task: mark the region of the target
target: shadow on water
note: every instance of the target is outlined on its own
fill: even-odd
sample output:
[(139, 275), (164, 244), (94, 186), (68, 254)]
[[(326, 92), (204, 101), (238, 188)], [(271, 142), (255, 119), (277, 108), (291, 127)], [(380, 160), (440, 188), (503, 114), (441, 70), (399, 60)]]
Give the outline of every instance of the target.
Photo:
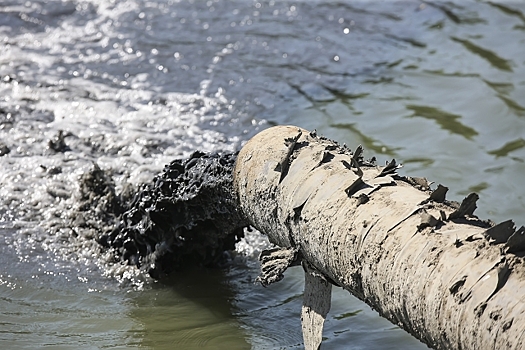
[(233, 314), (231, 301), (234, 297), (234, 293), (228, 285), (224, 283), (225, 277), (224, 270), (201, 268), (196, 267), (175, 273), (170, 277), (155, 284), (149, 289), (134, 295), (129, 316), (141, 325), (140, 329), (132, 331), (134, 337), (140, 339), (141, 346), (154, 349), (251, 349), (251, 345), (247, 341), (247, 335), (242, 329), (240, 324)]
[(409, 117), (419, 117), (435, 121), (441, 128), (448, 131), (453, 134), (460, 135), (470, 140), (479, 133), (474, 129), (466, 125), (462, 124), (459, 120), (461, 116), (455, 114), (440, 110), (440, 109), (428, 106), (412, 105), (407, 105), (406, 108), (414, 113)]
[(514, 113), (518, 116), (525, 116), (525, 108), (509, 96), (514, 89), (514, 85), (507, 83), (503, 83), (493, 82), (486, 80), (483, 81), (496, 92), (496, 96)]
[(356, 135), (361, 142), (365, 149), (370, 150), (377, 154), (382, 154), (390, 156), (396, 156), (396, 151), (401, 148), (392, 148), (387, 146), (383, 144), (379, 141), (371, 137), (364, 134), (357, 128), (355, 124), (351, 123), (346, 124), (333, 124), (329, 126), (339, 129), (344, 129), (350, 131)]
[(512, 72), (511, 61), (505, 59), (499, 56), (492, 51), (484, 48), (475, 44), (468, 40), (460, 39), (452, 36), (452, 40), (461, 44), (469, 51), (488, 61), (492, 66), (501, 70), (505, 71)]
[(525, 147), (525, 140), (522, 138), (521, 138), (508, 142), (500, 148), (488, 152), (489, 154), (494, 155), (497, 157), (504, 157), (508, 155), (510, 153), (517, 150)]

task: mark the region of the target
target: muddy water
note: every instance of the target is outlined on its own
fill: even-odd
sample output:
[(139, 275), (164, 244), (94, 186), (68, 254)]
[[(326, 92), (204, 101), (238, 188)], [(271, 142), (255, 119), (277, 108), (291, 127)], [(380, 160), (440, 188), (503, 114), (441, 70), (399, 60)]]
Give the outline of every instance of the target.
[[(266, 242), (255, 233), (238, 247), (238, 255), (230, 268), (213, 270), (194, 269), (162, 282), (153, 282), (132, 268), (119, 265), (93, 241), (95, 223), (79, 225), (72, 219), (79, 208), (79, 177), (97, 165), (112, 176), (118, 194), (150, 180), (169, 160), (190, 155), (192, 151), (237, 150), (251, 135), (273, 124), (296, 124), (355, 147), (359, 144), (382, 162), (393, 157), (404, 164), (405, 174), (423, 176), (450, 187), (451, 198), (459, 200), (471, 191), (480, 193), (478, 215), (498, 221), (514, 218), (519, 225), (525, 224), (525, 21), (525, 6), (517, 2), (449, 2), (445, 3), (317, 1), (117, 1), (95, 0), (36, 1), (4, 0), (0, 4), (0, 344), (6, 348), (92, 349), (97, 348), (208, 349), (295, 349), (301, 347), (299, 316), (302, 288), (301, 270), (292, 269), (283, 281), (266, 289), (252, 284), (258, 270), (254, 257)], [(326, 348), (421, 349), (421, 344), (342, 291), (336, 290), (325, 330)]]

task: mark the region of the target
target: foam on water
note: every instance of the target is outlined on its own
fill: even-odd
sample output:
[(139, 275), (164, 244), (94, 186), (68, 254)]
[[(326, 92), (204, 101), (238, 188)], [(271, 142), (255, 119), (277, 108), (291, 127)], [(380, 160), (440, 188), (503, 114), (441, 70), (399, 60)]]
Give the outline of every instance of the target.
[[(0, 189), (2, 229), (12, 232), (6, 238), (7, 244), (16, 248), (21, 259), (36, 259), (48, 254), (67, 260), (68, 264), (96, 264), (103, 272), (125, 279), (136, 279), (138, 273), (135, 269), (111, 263), (111, 254), (102, 252), (92, 236), (78, 235), (71, 223), (72, 211), (77, 210), (79, 178), (96, 164), (112, 176), (118, 194), (127, 186), (135, 187), (151, 180), (170, 160), (186, 157), (197, 149), (206, 152), (221, 150), (234, 151), (240, 147), (243, 131), (234, 132), (236, 127), (232, 121), (232, 106), (219, 90), (210, 97), (206, 96), (208, 81), (202, 81), (202, 93), (158, 92), (149, 72), (138, 74), (129, 82), (118, 76), (118, 69), (101, 73), (103, 83), (96, 80), (98, 73), (84, 66), (91, 63), (102, 68), (116, 57), (120, 65), (138, 56), (134, 53), (129, 55), (117, 45), (102, 54), (97, 46), (106, 47), (105, 39), (119, 36), (108, 23), (122, 23), (125, 15), (137, 9), (137, 2), (115, 2), (97, 1), (74, 4), (51, 1), (24, 6), (13, 4), (4, 10), (8, 13), (25, 13), (25, 17), (42, 16), (53, 19), (66, 12), (83, 14), (81, 22), (78, 15), (55, 26), (46, 23), (42, 31), (16, 35), (8, 30), (3, 39), (5, 48), (0, 57), (0, 81), (2, 142), (10, 149), (9, 155), (1, 158), (0, 176), (2, 185)], [(56, 151), (51, 144), (61, 131), (64, 136), (66, 149)], [(229, 125), (228, 135), (212, 127), (218, 125)]]
[[(61, 250), (62, 255), (78, 258), (79, 251), (88, 255), (84, 257), (91, 261), (99, 250), (92, 239), (72, 244), (73, 235), (68, 221), (69, 211), (74, 210), (78, 200), (77, 195), (79, 178), (96, 164), (113, 175), (118, 193), (126, 184), (135, 186), (149, 181), (172, 159), (186, 157), (196, 149), (210, 152), (219, 149), (233, 151), (240, 141), (217, 132), (201, 130), (202, 121), (212, 114), (215, 121), (229, 117), (218, 111), (225, 103), (219, 99), (211, 99), (202, 96), (176, 93), (156, 95), (164, 99), (162, 103), (151, 101), (152, 92), (111, 90), (99, 85), (86, 87), (72, 80), (67, 88), (81, 88), (93, 97), (70, 102), (59, 99), (54, 103), (48, 102), (49, 96), (61, 93), (48, 88), (44, 92), (38, 91), (40, 98), (30, 107), (49, 117), (46, 121), (25, 123), (23, 113), (14, 113), (12, 118), (16, 120), (4, 139), (4, 143), (17, 146), (11, 150), (9, 157), (3, 157), (1, 196), (5, 204), (2, 219), (5, 225), (13, 224), (12, 229), (16, 230), (20, 246), (24, 246), (33, 240), (39, 241), (46, 250)], [(11, 101), (36, 95), (34, 89), (24, 89), (17, 85), (20, 89), (13, 89), (9, 97), (9, 87), (2, 90)], [(64, 133), (68, 151), (62, 152), (53, 151), (49, 143), (62, 129)], [(61, 238), (49, 234), (50, 231), (64, 234)], [(104, 101), (104, 95), (112, 95), (112, 102)], [(78, 244), (95, 251), (79, 249)]]

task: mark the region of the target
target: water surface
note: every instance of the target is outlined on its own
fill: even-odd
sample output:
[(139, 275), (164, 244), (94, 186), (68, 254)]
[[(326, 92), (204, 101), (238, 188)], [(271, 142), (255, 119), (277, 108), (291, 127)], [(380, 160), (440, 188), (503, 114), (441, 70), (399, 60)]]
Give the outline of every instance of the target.
[[(5, 348), (97, 349), (101, 348), (202, 349), (301, 349), (300, 316), (303, 281), (301, 269), (291, 268), (284, 280), (266, 289), (253, 284), (258, 268), (255, 257), (266, 242), (256, 232), (240, 245), (233, 265), (225, 269), (192, 269), (160, 282), (152, 281), (134, 269), (117, 263), (93, 241), (90, 230), (76, 226), (71, 214), (79, 207), (78, 178), (96, 164), (112, 175), (118, 192), (148, 181), (174, 158), (187, 156), (194, 151), (236, 150), (255, 133), (274, 124), (295, 124), (354, 147), (362, 143), (368, 157), (375, 155), (381, 163), (392, 158), (404, 164), (403, 174), (425, 177), (450, 187), (450, 199), (460, 200), (471, 191), (480, 193), (477, 215), (497, 222), (513, 218), (519, 226), (525, 224), (525, 5), (518, 2), (471, 2), (281, 1), (47, 0), (36, 1), (4, 0), (0, 6), (0, 344)], [(426, 347), (343, 291), (336, 288), (325, 328), (324, 347), (332, 349), (422, 349)], [(67, 147), (57, 152), (52, 144), (62, 129)]]

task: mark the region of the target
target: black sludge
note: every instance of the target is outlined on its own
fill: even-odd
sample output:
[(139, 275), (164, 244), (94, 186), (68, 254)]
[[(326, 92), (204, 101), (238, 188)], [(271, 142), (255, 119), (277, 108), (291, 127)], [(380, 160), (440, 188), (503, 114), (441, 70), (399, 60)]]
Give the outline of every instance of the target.
[(174, 270), (191, 264), (212, 265), (221, 261), (224, 257), (224, 252), (235, 248), (235, 244), (243, 235), (243, 228), (247, 225), (237, 208), (233, 192), (232, 175), (236, 154), (213, 154), (209, 155), (196, 151), (189, 159), (175, 160), (165, 167), (163, 173), (154, 178), (152, 184), (144, 185), (136, 195), (127, 211), (121, 215), (120, 223), (112, 233), (101, 238), (100, 242), (106, 246), (114, 248), (121, 259), (146, 270), (153, 278), (158, 278)]

